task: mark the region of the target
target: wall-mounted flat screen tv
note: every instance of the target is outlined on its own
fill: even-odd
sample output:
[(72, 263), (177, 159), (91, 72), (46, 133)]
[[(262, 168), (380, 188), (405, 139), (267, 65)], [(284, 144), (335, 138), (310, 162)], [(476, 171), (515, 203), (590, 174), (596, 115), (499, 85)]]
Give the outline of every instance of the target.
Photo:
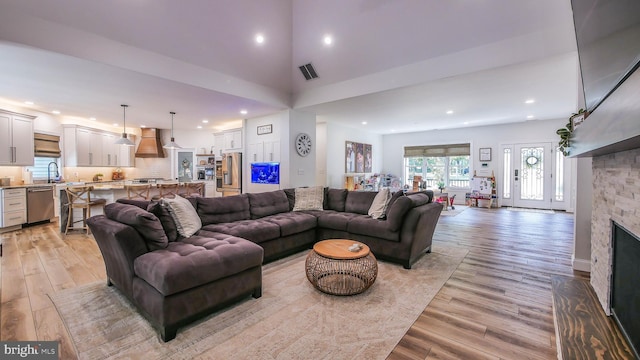
[(279, 172), (280, 162), (261, 162), (259, 163), (251, 163), (251, 183), (270, 184), (280, 184), (280, 170)]
[(584, 93), (587, 110), (591, 112), (629, 76), (637, 68), (640, 61), (640, 1), (636, 0), (571, 0)]

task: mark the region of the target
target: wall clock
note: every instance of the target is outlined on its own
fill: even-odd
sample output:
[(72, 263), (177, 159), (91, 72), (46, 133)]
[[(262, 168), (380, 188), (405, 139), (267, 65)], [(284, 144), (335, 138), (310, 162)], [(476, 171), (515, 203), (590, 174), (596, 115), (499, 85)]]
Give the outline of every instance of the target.
[(301, 156), (306, 156), (311, 152), (312, 142), (312, 141), (309, 135), (305, 133), (301, 133), (296, 136), (295, 144), (296, 152)]

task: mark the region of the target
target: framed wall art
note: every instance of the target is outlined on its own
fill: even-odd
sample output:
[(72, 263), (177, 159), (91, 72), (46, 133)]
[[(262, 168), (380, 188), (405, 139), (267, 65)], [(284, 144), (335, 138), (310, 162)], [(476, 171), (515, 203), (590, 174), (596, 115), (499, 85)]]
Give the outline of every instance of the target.
[(372, 145), (349, 141), (345, 141), (345, 173), (368, 173), (372, 172)]

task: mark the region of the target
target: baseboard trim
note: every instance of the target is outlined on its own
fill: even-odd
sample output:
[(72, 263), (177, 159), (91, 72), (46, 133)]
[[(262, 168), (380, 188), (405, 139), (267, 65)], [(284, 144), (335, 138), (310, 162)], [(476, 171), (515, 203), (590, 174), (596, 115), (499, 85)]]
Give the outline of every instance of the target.
[(586, 272), (590, 272), (590, 260), (580, 259), (576, 259), (572, 254), (572, 266), (574, 270), (576, 270)]

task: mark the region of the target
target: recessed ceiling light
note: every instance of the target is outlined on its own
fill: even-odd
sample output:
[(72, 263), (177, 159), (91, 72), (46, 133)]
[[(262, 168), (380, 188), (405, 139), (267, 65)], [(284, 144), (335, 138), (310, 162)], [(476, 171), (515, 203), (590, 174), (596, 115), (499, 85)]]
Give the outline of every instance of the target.
[(325, 35), (323, 39), (324, 44), (327, 45), (331, 45), (333, 41), (332, 37), (329, 35)]
[(527, 119), (533, 119), (534, 117), (534, 115), (527, 115)]
[(260, 33), (256, 35), (255, 39), (256, 43), (261, 44), (263, 44), (265, 40), (264, 36)]
[(391, 132), (395, 132), (396, 130), (395, 129), (391, 129)]
[(197, 128), (198, 129), (202, 129), (202, 126), (198, 125)]
[(447, 113), (445, 114), (451, 115), (449, 114), (453, 114), (453, 110), (449, 110), (445, 112)]
[(30, 101), (25, 101), (24, 104), (29, 105), (34, 105), (34, 102)]
[(146, 125), (140, 125), (141, 128), (146, 128)]
[(61, 113), (59, 110), (53, 110), (52, 113), (58, 115)]
[(368, 123), (366, 121), (362, 121), (362, 125), (366, 125)]
[(203, 122), (201, 123), (205, 123), (205, 124), (209, 122), (207, 119), (205, 119), (201, 121)]
[(466, 121), (462, 123), (465, 125), (468, 125), (470, 123)]
[(527, 104), (530, 104), (535, 103), (535, 100), (533, 99), (528, 99), (524, 102)]
[(118, 127), (120, 125), (116, 123), (111, 124), (115, 127)]
[(89, 120), (94, 121), (96, 121), (96, 118), (94, 117), (90, 117)]
[(245, 115), (249, 112), (247, 110), (243, 109), (239, 112), (242, 114)]

